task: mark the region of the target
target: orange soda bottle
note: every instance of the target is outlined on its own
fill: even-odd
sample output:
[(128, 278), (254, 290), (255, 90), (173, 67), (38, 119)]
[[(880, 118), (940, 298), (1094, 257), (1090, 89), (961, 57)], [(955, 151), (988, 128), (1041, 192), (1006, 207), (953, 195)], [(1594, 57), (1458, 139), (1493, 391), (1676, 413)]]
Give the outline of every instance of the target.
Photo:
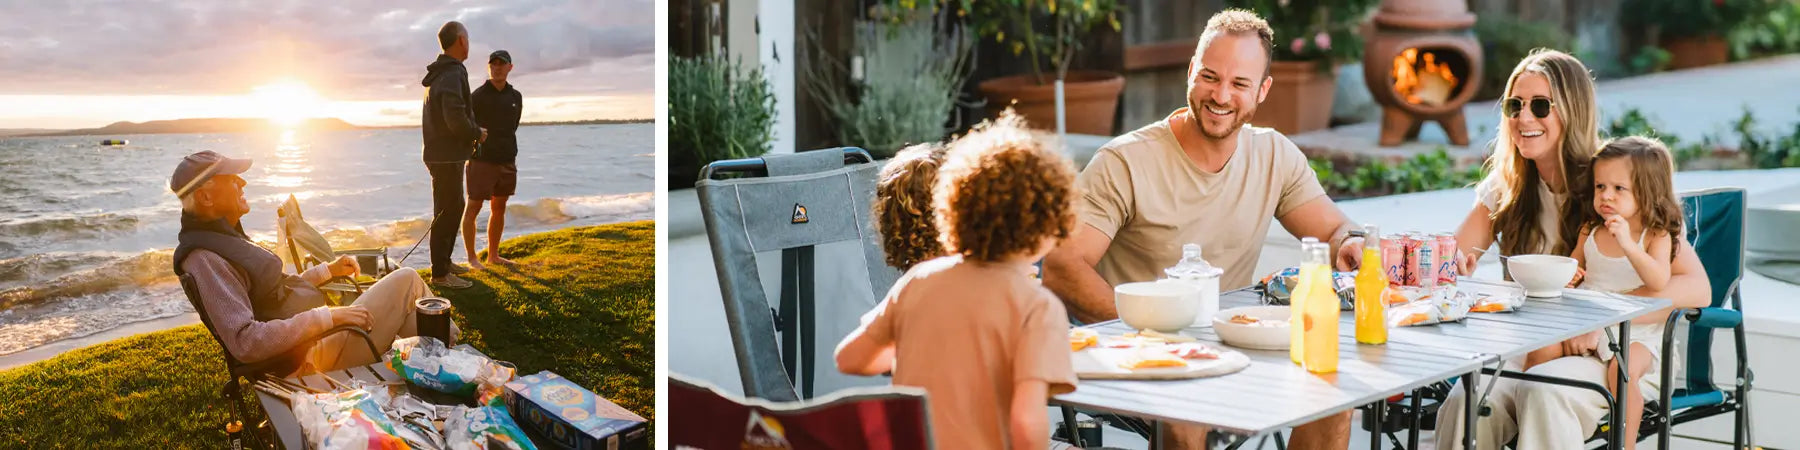
[(1389, 285), (1383, 267), (1379, 229), (1374, 224), (1367, 224), (1362, 228), (1365, 234), (1362, 261), (1355, 279), (1355, 330), (1356, 342), (1364, 344), (1385, 344), (1388, 332), (1385, 321), (1385, 305), (1384, 294)]
[(1305, 369), (1315, 373), (1331, 373), (1337, 371), (1338, 359), (1340, 305), (1335, 292), (1328, 244), (1316, 243), (1306, 250), (1303, 267), (1311, 267), (1310, 279), (1303, 282), (1307, 290), (1302, 308), (1304, 312), (1301, 327), (1304, 334), (1302, 355)]
[(1316, 277), (1309, 276), (1312, 268), (1304, 264), (1306, 251), (1312, 246), (1320, 243), (1316, 238), (1306, 237), (1301, 240), (1302, 264), (1299, 268), (1299, 273), (1295, 285), (1291, 287), (1289, 300), (1290, 312), (1289, 322), (1290, 334), (1289, 350), (1292, 361), (1298, 365), (1303, 365), (1304, 337), (1304, 313), (1303, 304), (1307, 295), (1311, 292), (1309, 282)]

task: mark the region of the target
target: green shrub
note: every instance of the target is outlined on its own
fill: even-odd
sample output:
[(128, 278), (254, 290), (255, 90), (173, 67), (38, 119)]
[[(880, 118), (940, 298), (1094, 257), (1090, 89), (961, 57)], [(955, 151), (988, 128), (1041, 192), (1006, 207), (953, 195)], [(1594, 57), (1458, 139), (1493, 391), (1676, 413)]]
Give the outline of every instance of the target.
[(1775, 4), (1767, 11), (1760, 14), (1754, 14), (1747, 20), (1730, 30), (1726, 36), (1731, 48), (1731, 57), (1738, 60), (1790, 53), (1800, 52), (1800, 0), (1784, 0)]
[(1507, 14), (1483, 14), (1478, 17), (1475, 29), (1477, 37), (1482, 46), (1484, 65), (1481, 88), (1475, 99), (1482, 100), (1497, 98), (1503, 94), (1506, 82), (1514, 67), (1535, 49), (1544, 48), (1569, 50), (1572, 40), (1568, 33), (1553, 24), (1523, 20)]
[(701, 168), (714, 161), (759, 156), (770, 150), (775, 120), (775, 100), (771, 85), (756, 66), (747, 69), (717, 53), (693, 58), (670, 56), (668, 71), (668, 137), (670, 153), (669, 189), (692, 188)]
[(1337, 173), (1335, 164), (1328, 160), (1319, 159), (1309, 160), (1311, 167), (1318, 176), (1321, 183), (1328, 191), (1336, 192), (1350, 198), (1409, 193), (1468, 187), (1477, 182), (1485, 175), (1481, 166), (1477, 164), (1462, 170), (1455, 169), (1455, 163), (1445, 147), (1439, 147), (1433, 152), (1421, 154), (1392, 165), (1378, 160), (1368, 160), (1347, 175)]
[(1621, 24), (1630, 29), (1652, 28), (1659, 31), (1661, 37), (1696, 37), (1714, 35), (1723, 36), (1741, 23), (1767, 11), (1772, 4), (1770, 0), (1637, 0), (1621, 3)]
[[(836, 136), (840, 144), (863, 148), (879, 159), (888, 158), (905, 145), (941, 140), (949, 131), (947, 122), (961, 88), (969, 73), (968, 56), (973, 42), (954, 28), (940, 37), (930, 20), (915, 20), (890, 25), (872, 21), (860, 21), (855, 24), (855, 53), (865, 62), (861, 80), (852, 80), (852, 74), (836, 62), (815, 57), (806, 67), (805, 86), (835, 121)], [(815, 51), (821, 46), (817, 37), (809, 37)]]

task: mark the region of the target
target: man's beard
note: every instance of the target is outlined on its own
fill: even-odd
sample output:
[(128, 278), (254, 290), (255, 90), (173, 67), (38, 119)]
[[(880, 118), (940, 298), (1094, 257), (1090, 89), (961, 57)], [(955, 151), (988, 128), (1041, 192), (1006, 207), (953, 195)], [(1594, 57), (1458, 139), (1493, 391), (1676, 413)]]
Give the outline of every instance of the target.
[[(1255, 112), (1255, 106), (1237, 108), (1232, 116), (1236, 120), (1223, 130), (1216, 133), (1207, 129), (1205, 121), (1211, 117), (1211, 113), (1205, 110), (1205, 106), (1210, 103), (1202, 101), (1197, 102), (1190, 98), (1188, 104), (1197, 129), (1202, 135), (1210, 139), (1221, 140), (1229, 138), (1240, 128), (1251, 121)], [(1221, 107), (1220, 109), (1229, 109)]]

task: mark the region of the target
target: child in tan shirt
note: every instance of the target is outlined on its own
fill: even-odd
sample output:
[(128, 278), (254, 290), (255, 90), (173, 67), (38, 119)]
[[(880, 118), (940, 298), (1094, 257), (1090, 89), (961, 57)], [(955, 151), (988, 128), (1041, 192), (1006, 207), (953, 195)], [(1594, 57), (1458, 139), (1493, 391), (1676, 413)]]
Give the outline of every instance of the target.
[(940, 243), (948, 255), (914, 265), (839, 346), (835, 355), (840, 372), (870, 376), (893, 371), (895, 384), (922, 387), (928, 392), (934, 440), (939, 448), (1046, 449), (1049, 436), (1045, 407), (1048, 396), (1073, 391), (1076, 381), (1067, 344), (1068, 318), (1060, 301), (1030, 276), (1037, 261), (1074, 228), (1076, 190), (1070, 161), (1041, 144), (1015, 115), (1005, 114), (996, 123), (984, 124), (951, 145), (932, 194)]

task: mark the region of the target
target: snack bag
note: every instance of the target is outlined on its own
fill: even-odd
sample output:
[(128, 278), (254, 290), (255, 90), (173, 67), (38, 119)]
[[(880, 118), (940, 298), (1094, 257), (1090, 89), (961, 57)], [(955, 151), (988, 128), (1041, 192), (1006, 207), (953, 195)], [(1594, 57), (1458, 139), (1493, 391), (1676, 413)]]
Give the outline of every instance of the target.
[(471, 396), (479, 386), (486, 385), (499, 386), (512, 379), (514, 370), (465, 348), (448, 348), (440, 341), (433, 337), (418, 336), (395, 340), (387, 356), (388, 367), (413, 383), (436, 391), (463, 396)]
[[(1264, 277), (1258, 285), (1263, 291), (1266, 303), (1273, 305), (1287, 305), (1292, 295), (1292, 290), (1298, 286), (1299, 267), (1289, 267)], [(1333, 288), (1340, 301), (1340, 309), (1346, 311), (1354, 311), (1355, 272), (1337, 272), (1332, 273)]]
[(1406, 301), (1389, 307), (1386, 314), (1387, 321), (1389, 328), (1408, 326), (1428, 325), (1440, 323), (1461, 321), (1467, 316), (1473, 303), (1473, 297), (1459, 292), (1455, 285), (1433, 287), (1401, 286), (1388, 288), (1390, 292), (1394, 292)]
[(536, 450), (536, 446), (527, 438), (523, 429), (514, 421), (497, 387), (482, 387), (481, 406), (472, 408), (458, 407), (444, 423), (445, 431), (444, 436), (449, 448), (455, 450), (487, 450), (491, 449)]
[(300, 425), (304, 438), (311, 447), (319, 449), (407, 449), (411, 448), (396, 434), (393, 424), (382, 411), (380, 405), (386, 403), (385, 393), (378, 389), (373, 391), (359, 388), (345, 392), (295, 395), (291, 399), (291, 409)]
[(1471, 311), (1488, 313), (1511, 312), (1524, 305), (1526, 298), (1522, 286), (1496, 286), (1484, 284), (1468, 283), (1462, 289), (1458, 291), (1458, 295), (1468, 296), (1471, 304)]

